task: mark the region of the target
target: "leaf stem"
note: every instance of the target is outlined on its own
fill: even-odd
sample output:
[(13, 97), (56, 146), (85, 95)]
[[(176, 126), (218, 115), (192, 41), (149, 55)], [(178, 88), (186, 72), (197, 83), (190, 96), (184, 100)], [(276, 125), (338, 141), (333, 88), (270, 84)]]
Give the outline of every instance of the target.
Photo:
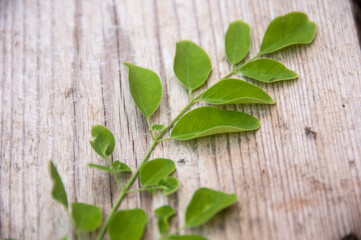
[(129, 189), (135, 181), (142, 167), (146, 162), (161, 138), (179, 119), (196, 101), (193, 98), (181, 111), (155, 138), (152, 143), (144, 157), (142, 161), (131, 177), (128, 181), (124, 188), (122, 189), (120, 194), (114, 205), (108, 215), (96, 239), (97, 240), (101, 240), (105, 234), (105, 232), (110, 221), (110, 220), (118, 208), (124, 198), (127, 194)]
[(172, 137), (167, 137), (169, 138), (164, 138), (157, 141), (160, 142), (171, 140), (174, 138)]
[(156, 139), (154, 137), (152, 128), (150, 122), (149, 118), (147, 118), (147, 122), (149, 130), (152, 140)]
[(108, 164), (109, 168), (111, 171), (111, 173), (119, 189), (121, 190), (122, 188), (120, 184), (116, 174), (113, 170), (112, 164), (111, 166), (108, 156), (107, 158), (106, 156), (106, 160)]
[(76, 238), (79, 240), (83, 239), (81, 238), (81, 234), (72, 218), (70, 213), (68, 208), (66, 212), (71, 221), (72, 226), (76, 235)]
[(236, 73), (237, 73), (238, 69), (239, 70), (245, 65), (249, 62), (252, 61), (262, 55), (262, 54), (260, 51), (258, 54), (245, 62), (238, 67), (237, 67), (234, 65), (232, 65), (231, 72), (226, 75), (225, 76), (221, 78), (221, 80), (225, 79), (231, 76)]

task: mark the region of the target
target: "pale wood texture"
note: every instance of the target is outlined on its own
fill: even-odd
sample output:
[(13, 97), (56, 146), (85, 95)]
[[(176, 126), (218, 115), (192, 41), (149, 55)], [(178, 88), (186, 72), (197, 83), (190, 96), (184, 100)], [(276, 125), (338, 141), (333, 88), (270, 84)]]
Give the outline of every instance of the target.
[(0, 238), (10, 237), (24, 239), (59, 239), (71, 231), (71, 225), (62, 207), (50, 198), (51, 183), (48, 172), (48, 159), (54, 160), (63, 179), (70, 201), (82, 201), (98, 205), (107, 213), (119, 193), (109, 174), (88, 169), (87, 163), (105, 163), (92, 152), (89, 142), (91, 125), (104, 124), (114, 132), (116, 139), (114, 158), (125, 162), (134, 170), (150, 144), (146, 122), (132, 101), (123, 62), (128, 61), (154, 70), (161, 75), (164, 93), (160, 107), (151, 122), (168, 123), (188, 102), (187, 93), (174, 76), (172, 66), (176, 42), (182, 39), (189, 39), (199, 44), (208, 52), (215, 69), (206, 85), (209, 86), (231, 70), (224, 53), (224, 34), (229, 23), (239, 18), (249, 23), (252, 29), (252, 43), (250, 57), (256, 54), (268, 23), (275, 17), (294, 10), (305, 11), (318, 26), (317, 36), (311, 45), (289, 48), (269, 56), (280, 61), (301, 75), (298, 80), (267, 85), (254, 82), (266, 89), (277, 102), (275, 106), (248, 105), (226, 107), (251, 113), (260, 118), (263, 127), (253, 133), (220, 135), (187, 142), (167, 142), (159, 145), (152, 156), (170, 158), (176, 161), (180, 190), (169, 198), (158, 194), (130, 194), (120, 208), (142, 207), (149, 212), (149, 222), (144, 239), (157, 239), (156, 221), (150, 211), (163, 204), (170, 204), (179, 211), (172, 224), (177, 227), (183, 224), (185, 208), (193, 192), (201, 185), (228, 192), (237, 192), (239, 202), (219, 215), (204, 227), (185, 231), (203, 234), (213, 240), (236, 239), (339, 239), (351, 232), (361, 234), (361, 55), (350, 2), (343, 0), (273, 0), (267, 1), (243, 0), (99, 0), (89, 1), (67, 0), (0, 0), (0, 7), (1, 134), (0, 211)]

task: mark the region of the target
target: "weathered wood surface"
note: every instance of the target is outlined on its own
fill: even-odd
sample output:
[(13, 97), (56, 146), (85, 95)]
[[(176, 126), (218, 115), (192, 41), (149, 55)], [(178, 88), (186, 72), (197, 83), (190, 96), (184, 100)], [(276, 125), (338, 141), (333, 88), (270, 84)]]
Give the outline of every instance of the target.
[(340, 239), (351, 231), (361, 235), (361, 56), (350, 2), (343, 0), (272, 0), (268, 1), (240, 0), (152, 0), (96, 0), (92, 1), (64, 0), (1, 0), (0, 5), (0, 91), (1, 107), (0, 238), (10, 237), (24, 239), (59, 239), (71, 231), (70, 223), (62, 207), (50, 198), (51, 183), (48, 172), (48, 161), (53, 158), (62, 176), (70, 201), (82, 201), (98, 205), (107, 213), (119, 192), (109, 175), (89, 169), (87, 163), (103, 163), (92, 151), (89, 143), (91, 126), (98, 123), (107, 125), (115, 134), (117, 143), (114, 156), (135, 168), (144, 154), (150, 142), (146, 128), (146, 122), (132, 102), (123, 61), (129, 61), (154, 70), (161, 75), (164, 92), (160, 108), (152, 119), (153, 122), (168, 123), (187, 102), (187, 93), (171, 72), (176, 40), (189, 39), (201, 45), (210, 55), (214, 69), (207, 86), (211, 85), (230, 70), (225, 58), (223, 46), (225, 29), (232, 20), (241, 19), (249, 23), (252, 28), (252, 44), (250, 56), (255, 55), (270, 19), (294, 10), (305, 11), (318, 26), (316, 40), (308, 47), (290, 47), (271, 56), (300, 74), (299, 80), (268, 85), (256, 83), (266, 89), (277, 102), (276, 106), (231, 106), (227, 107), (253, 114), (261, 119), (262, 128), (254, 133), (220, 135), (187, 142), (170, 142), (159, 145), (152, 156), (170, 158), (177, 162), (177, 176), (181, 182), (179, 192), (167, 198), (159, 194), (151, 196), (146, 193), (130, 195), (120, 208), (143, 207), (150, 215), (145, 239), (157, 239), (156, 223), (150, 212), (162, 204), (169, 203), (179, 211), (173, 223), (178, 226), (182, 224), (185, 208), (194, 190), (201, 186), (237, 193), (239, 202), (221, 214), (204, 227), (187, 232), (202, 233), (212, 239)]

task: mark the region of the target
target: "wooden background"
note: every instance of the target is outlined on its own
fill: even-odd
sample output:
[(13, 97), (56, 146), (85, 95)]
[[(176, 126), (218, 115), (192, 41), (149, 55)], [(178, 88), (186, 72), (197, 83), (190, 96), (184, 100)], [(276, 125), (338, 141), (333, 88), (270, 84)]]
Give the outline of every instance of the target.
[(145, 240), (157, 239), (156, 222), (151, 211), (163, 204), (171, 204), (179, 213), (173, 220), (174, 227), (182, 225), (186, 206), (193, 192), (201, 185), (239, 195), (238, 203), (222, 213), (205, 226), (187, 232), (203, 234), (213, 240), (260, 239), (339, 239), (352, 232), (361, 235), (361, 54), (350, 2), (345, 0), (272, 0), (268, 1), (248, 0), (83, 0), (0, 0), (0, 95), (1, 103), (0, 238), (10, 237), (24, 239), (59, 239), (71, 231), (70, 223), (62, 207), (50, 198), (51, 182), (48, 172), (48, 162), (51, 158), (56, 164), (64, 182), (70, 201), (82, 201), (98, 205), (107, 213), (119, 193), (110, 175), (87, 168), (88, 162), (105, 164), (92, 150), (89, 143), (91, 126), (95, 124), (104, 124), (114, 132), (116, 139), (114, 158), (125, 162), (134, 170), (150, 144), (146, 122), (132, 101), (123, 62), (128, 61), (155, 70), (161, 77), (164, 92), (160, 108), (152, 118), (152, 122), (167, 123), (187, 104), (187, 93), (174, 76), (172, 66), (176, 42), (187, 38), (199, 44), (208, 52), (213, 64), (213, 72), (206, 85), (209, 86), (231, 70), (224, 55), (224, 36), (228, 23), (239, 18), (251, 24), (252, 43), (250, 57), (256, 54), (268, 23), (275, 17), (294, 10), (305, 11), (318, 26), (316, 38), (310, 46), (292, 47), (268, 56), (281, 61), (300, 75), (298, 80), (267, 85), (256, 83), (267, 90), (278, 103), (274, 106), (252, 105), (226, 107), (250, 113), (260, 118), (263, 127), (252, 133), (219, 135), (186, 142), (174, 141), (160, 144), (152, 156), (171, 158), (176, 162), (180, 188), (178, 192), (168, 197), (157, 194), (130, 194), (120, 208), (143, 207), (150, 215)]

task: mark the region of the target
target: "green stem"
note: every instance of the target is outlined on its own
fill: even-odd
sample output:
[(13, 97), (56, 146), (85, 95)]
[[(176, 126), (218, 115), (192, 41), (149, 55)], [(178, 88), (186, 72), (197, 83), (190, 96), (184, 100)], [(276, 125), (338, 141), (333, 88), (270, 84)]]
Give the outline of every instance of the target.
[(220, 79), (222, 80), (227, 78), (231, 76), (236, 73), (237, 73), (238, 69), (239, 70), (245, 65), (249, 62), (252, 61), (262, 55), (263, 54), (259, 53), (258, 54), (247, 61), (238, 67), (237, 68), (234, 64), (233, 67), (232, 65), (231, 72), (226, 75), (222, 78)]
[(76, 238), (79, 240), (83, 239), (81, 238), (81, 234), (79, 230), (78, 230), (76, 225), (71, 216), (71, 213), (70, 215), (68, 208), (66, 212), (71, 221), (72, 226), (76, 235)]
[(112, 164), (111, 166), (108, 156), (107, 158), (106, 156), (106, 160), (108, 164), (109, 168), (111, 171), (111, 173), (119, 189), (121, 190), (122, 188), (120, 184), (116, 174), (113, 170)]
[(97, 240), (101, 240), (105, 234), (105, 232), (110, 221), (110, 220), (119, 206), (122, 201), (128, 192), (129, 189), (132, 185), (136, 179), (142, 167), (146, 162), (154, 149), (163, 135), (176, 123), (179, 119), (195, 102), (195, 100), (194, 99), (189, 102), (175, 118), (156, 136), (148, 150), (142, 161), (129, 180), (125, 186), (122, 190), (116, 202), (109, 213), (96, 239)]
[(152, 128), (150, 122), (149, 118), (147, 118), (147, 121), (149, 130), (152, 140), (156, 139), (154, 137)]

